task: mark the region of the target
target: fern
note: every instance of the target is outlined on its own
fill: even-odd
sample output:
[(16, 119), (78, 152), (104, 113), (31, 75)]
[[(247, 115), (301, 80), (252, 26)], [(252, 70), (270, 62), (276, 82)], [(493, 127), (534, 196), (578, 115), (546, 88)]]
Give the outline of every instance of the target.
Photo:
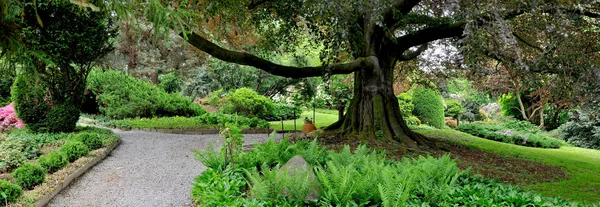
[(212, 169), (219, 170), (223, 170), (225, 167), (225, 158), (222, 153), (221, 153), (217, 150), (215, 148), (212, 144), (213, 143), (209, 143), (208, 148), (205, 150), (193, 150), (195, 158), (207, 167)]
[(410, 197), (413, 187), (413, 178), (411, 173), (402, 173), (398, 174), (398, 171), (392, 168), (383, 168), (381, 173), (382, 175), (382, 182), (378, 184), (378, 190), (382, 203), (382, 207), (396, 207), (403, 206), (407, 202)]
[(250, 182), (251, 186), (250, 193), (256, 198), (260, 200), (279, 200), (284, 198), (282, 192), (284, 188), (285, 184), (285, 180), (287, 176), (287, 172), (281, 173), (274, 169), (280, 168), (277, 166), (273, 169), (269, 168), (267, 165), (263, 165), (261, 169), (262, 169), (262, 177), (256, 169), (249, 171), (246, 170), (247, 177)]

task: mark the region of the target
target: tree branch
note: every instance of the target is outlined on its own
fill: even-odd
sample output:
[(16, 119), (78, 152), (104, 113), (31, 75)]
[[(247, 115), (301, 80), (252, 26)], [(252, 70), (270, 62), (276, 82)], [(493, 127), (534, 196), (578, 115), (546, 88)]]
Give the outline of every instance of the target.
[(426, 50), (427, 50), (428, 46), (428, 44), (423, 44), (415, 51), (411, 51), (407, 54), (401, 54), (398, 60), (405, 61), (411, 60), (416, 58)]
[(464, 22), (459, 22), (457, 23), (449, 24), (445, 24), (433, 27), (429, 27), (413, 33), (407, 34), (396, 39), (396, 47), (407, 49), (411, 47), (425, 44), (436, 40), (454, 37), (459, 37), (463, 36), (463, 32), (465, 24)]
[(274, 75), (292, 78), (318, 77), (327, 74), (331, 75), (338, 74), (347, 74), (367, 68), (368, 69), (373, 69), (377, 63), (377, 58), (373, 56), (360, 58), (348, 63), (325, 66), (311, 67), (299, 67), (285, 66), (277, 64), (248, 53), (229, 50), (221, 47), (213, 43), (201, 36), (195, 33), (191, 33), (186, 35), (180, 33), (180, 36), (187, 37), (187, 42), (199, 49), (218, 59), (225, 61), (242, 65), (252, 66)]

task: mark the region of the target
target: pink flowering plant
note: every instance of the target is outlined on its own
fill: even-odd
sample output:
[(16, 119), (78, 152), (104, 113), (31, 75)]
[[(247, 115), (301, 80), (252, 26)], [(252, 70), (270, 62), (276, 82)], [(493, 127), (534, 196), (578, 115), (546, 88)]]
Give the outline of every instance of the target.
[(14, 128), (24, 128), (24, 125), (22, 121), (18, 118), (16, 113), (14, 109), (14, 104), (12, 103), (4, 107), (0, 108), (0, 132), (6, 131), (10, 130)]

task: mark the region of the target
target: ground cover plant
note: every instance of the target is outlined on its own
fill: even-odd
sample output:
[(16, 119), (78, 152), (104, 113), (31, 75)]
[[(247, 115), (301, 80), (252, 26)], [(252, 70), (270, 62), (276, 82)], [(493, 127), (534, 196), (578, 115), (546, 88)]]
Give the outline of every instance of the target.
[(113, 120), (106, 118), (94, 116), (84, 118), (85, 120), (98, 125), (109, 127), (113, 127), (125, 129), (218, 129), (227, 123), (234, 123), (244, 128), (268, 128), (269, 125), (267, 121), (256, 117), (250, 118), (235, 114), (213, 113), (207, 113), (194, 117), (182, 117), (178, 116), (168, 117), (140, 118)]
[(5, 203), (13, 202), (19, 198), (22, 194), (17, 192), (14, 187), (10, 187), (3, 179), (13, 180), (18, 189), (31, 190), (37, 186), (45, 182), (46, 177), (66, 167), (71, 163), (88, 154), (91, 150), (100, 148), (113, 143), (120, 138), (110, 130), (91, 127), (77, 127), (73, 133), (33, 133), (29, 130), (25, 129), (14, 129), (1, 135), (0, 144), (0, 186), (0, 192), (5, 191), (6, 198), (0, 197), (0, 203)]
[(500, 124), (487, 124), (483, 122), (476, 122), (467, 124), (463, 124), (455, 128), (458, 130), (475, 136), (496, 141), (520, 145), (532, 147), (545, 148), (559, 148), (564, 145), (562, 141), (545, 135), (540, 129), (528, 122), (524, 121), (511, 120)]
[[(404, 158), (398, 161), (386, 159), (385, 152), (369, 149), (364, 146), (358, 146), (353, 152), (347, 145), (340, 151), (327, 150), (319, 145), (316, 140), (311, 142), (302, 141), (291, 143), (285, 139), (279, 142), (275, 141), (275, 136), (271, 136), (267, 143), (257, 144), (254, 149), (246, 152), (227, 141), (218, 149), (212, 148), (202, 151), (196, 151), (196, 158), (209, 168), (195, 179), (192, 194), (197, 206), (295, 206), (299, 205), (312, 206), (495, 206), (585, 206), (564, 199), (547, 197), (512, 186), (473, 175), (468, 171), (460, 170), (449, 156), (433, 157)], [(303, 156), (310, 167), (304, 168), (285, 168), (286, 162), (297, 155)], [(229, 136), (225, 136), (225, 140), (231, 140)], [(244, 141), (238, 136), (237, 141)]]

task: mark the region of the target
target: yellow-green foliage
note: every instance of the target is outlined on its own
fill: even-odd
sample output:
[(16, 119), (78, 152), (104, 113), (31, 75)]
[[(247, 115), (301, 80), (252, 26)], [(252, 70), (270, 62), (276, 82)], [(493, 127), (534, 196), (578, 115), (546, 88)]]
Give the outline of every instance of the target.
[(427, 124), (437, 128), (442, 128), (444, 125), (444, 107), (441, 95), (437, 92), (431, 89), (423, 87), (418, 87), (413, 93), (414, 114), (421, 120), (423, 124)]

